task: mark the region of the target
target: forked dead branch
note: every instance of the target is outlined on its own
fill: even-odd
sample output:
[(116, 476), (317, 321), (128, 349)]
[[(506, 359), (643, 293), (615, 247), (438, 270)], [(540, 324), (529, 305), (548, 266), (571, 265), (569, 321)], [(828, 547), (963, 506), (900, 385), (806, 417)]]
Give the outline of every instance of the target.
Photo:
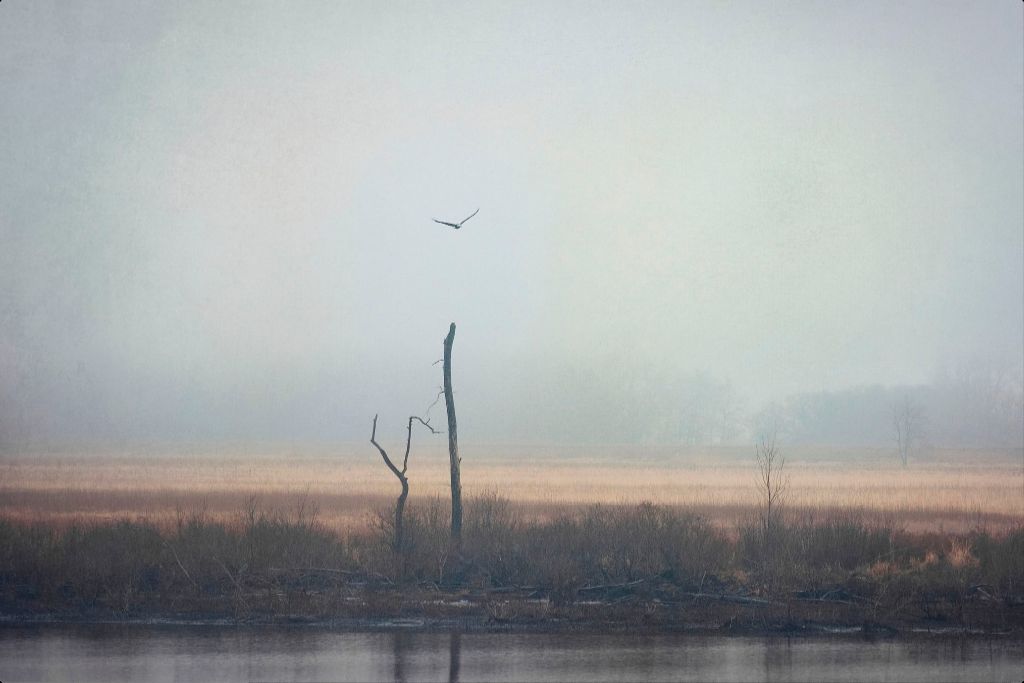
[(409, 416), (407, 424), (407, 440), (401, 469), (398, 468), (390, 458), (383, 447), (376, 440), (376, 430), (378, 415), (374, 416), (370, 443), (376, 447), (386, 465), (398, 479), (401, 485), (401, 493), (396, 501), (395, 512), (393, 547), (397, 553), (401, 550), (403, 543), (403, 519), (404, 511), (409, 492), (409, 482), (406, 474), (411, 447), (411, 434), (414, 421), (418, 422), (429, 430), (433, 434), (440, 434), (429, 424), (429, 420), (424, 420), (417, 416)]

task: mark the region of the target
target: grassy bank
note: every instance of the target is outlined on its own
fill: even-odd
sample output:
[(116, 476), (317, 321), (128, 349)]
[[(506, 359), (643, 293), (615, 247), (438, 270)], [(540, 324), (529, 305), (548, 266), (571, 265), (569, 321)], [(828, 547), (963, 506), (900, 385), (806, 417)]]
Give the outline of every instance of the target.
[(601, 620), (650, 626), (769, 624), (794, 627), (807, 622), (899, 628), (923, 624), (1020, 632), (1024, 626), (1024, 527), (995, 534), (979, 530), (966, 534), (911, 533), (863, 521), (854, 514), (792, 515), (768, 535), (755, 521), (726, 530), (685, 509), (653, 505), (581, 506), (549, 519), (528, 518), (507, 500), (488, 495), (468, 501), (462, 550), (450, 545), (446, 503), (432, 500), (408, 510), (405, 547), (394, 553), (388, 512), (376, 516), (370, 530), (343, 534), (320, 523), (315, 510), (300, 502), (288, 510), (264, 510), (254, 499), (230, 521), (209, 518), (200, 511), (182, 512), (162, 523), (142, 518), (59, 525), (0, 519), (0, 607), (7, 616), (53, 615), (69, 617), (223, 616), (252, 619), (474, 615), (496, 623)]

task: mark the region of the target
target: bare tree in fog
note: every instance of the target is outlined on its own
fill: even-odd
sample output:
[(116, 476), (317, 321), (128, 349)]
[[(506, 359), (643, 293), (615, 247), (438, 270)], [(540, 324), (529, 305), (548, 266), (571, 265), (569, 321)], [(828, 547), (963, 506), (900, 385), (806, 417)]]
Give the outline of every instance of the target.
[(406, 501), (409, 494), (409, 483), (406, 474), (411, 445), (411, 433), (413, 422), (417, 421), (428, 429), (433, 434), (439, 434), (428, 422), (417, 416), (409, 416), (407, 427), (407, 441), (401, 469), (396, 466), (376, 440), (376, 430), (378, 415), (374, 415), (373, 424), (370, 442), (376, 447), (387, 466), (398, 479), (401, 485), (401, 492), (396, 502), (395, 511), (393, 548), (397, 552), (401, 550), (403, 542), (403, 518)]
[(450, 634), (449, 663), (449, 683), (458, 683), (460, 675), (461, 653), (461, 633), (453, 630)]
[(924, 435), (924, 414), (920, 406), (907, 395), (904, 395), (903, 399), (895, 405), (893, 415), (893, 421), (898, 450), (902, 466), (906, 467), (908, 463), (908, 456), (911, 449), (914, 445), (920, 442)]
[(763, 561), (762, 570), (770, 595), (774, 592), (777, 559), (778, 537), (781, 526), (781, 516), (784, 499), (788, 489), (789, 478), (784, 471), (786, 459), (777, 446), (777, 429), (762, 434), (759, 442), (755, 444), (755, 453), (758, 472), (757, 483), (759, 494), (759, 527)]
[(761, 436), (760, 440), (755, 446), (755, 453), (758, 470), (757, 483), (760, 495), (760, 530), (767, 545), (778, 527), (784, 497), (788, 488), (789, 480), (784, 471), (786, 460), (777, 447), (776, 431), (772, 431)]

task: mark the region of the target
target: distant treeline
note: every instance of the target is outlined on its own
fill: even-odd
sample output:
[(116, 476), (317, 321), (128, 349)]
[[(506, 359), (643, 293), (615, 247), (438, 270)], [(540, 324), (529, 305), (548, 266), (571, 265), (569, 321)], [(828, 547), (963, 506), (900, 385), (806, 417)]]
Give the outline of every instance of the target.
[(780, 438), (791, 444), (826, 444), (896, 448), (896, 412), (909, 412), (914, 450), (931, 447), (1024, 448), (1024, 406), (1020, 373), (981, 365), (965, 366), (939, 374), (928, 384), (908, 386), (864, 386), (841, 390), (797, 394), (764, 406), (753, 406), (732, 383), (704, 374), (613, 368), (601, 373), (562, 366), (521, 378), (522, 385), (507, 386), (485, 405), (467, 404), (467, 424), (493, 438), (567, 442), (680, 444), (687, 446), (748, 444), (766, 431), (776, 430)]
[[(741, 381), (735, 383), (701, 372), (688, 372), (620, 359), (599, 364), (524, 357), (499, 361), (477, 358), (455, 369), (461, 435), (466, 441), (508, 443), (649, 444), (689, 446), (748, 445), (765, 431), (775, 429), (784, 443), (897, 448), (894, 416), (901, 408), (911, 419), (911, 452), (922, 452), (930, 447), (1024, 448), (1024, 406), (1021, 368), (983, 362), (964, 363), (917, 386), (875, 385), (792, 395), (765, 405), (748, 397), (766, 393)], [(54, 439), (59, 442), (156, 440), (167, 441), (364, 441), (369, 435), (369, 421), (376, 411), (389, 420), (403, 420), (410, 414), (424, 413), (436, 395), (440, 377), (436, 367), (407, 364), (359, 373), (256, 374), (225, 387), (210, 378), (188, 376), (175, 384), (95, 378), (95, 387), (81, 379), (56, 377), (40, 385), (0, 387), (0, 450)]]
[(758, 414), (754, 424), (770, 425), (776, 418), (782, 434), (792, 443), (831, 443), (872, 446), (892, 445), (896, 439), (896, 413), (902, 410), (908, 410), (915, 424), (914, 445), (919, 448), (939, 447), (1019, 448), (1024, 444), (1024, 423), (1020, 387), (976, 377), (960, 377), (926, 385), (897, 387), (870, 386), (841, 391), (797, 395)]

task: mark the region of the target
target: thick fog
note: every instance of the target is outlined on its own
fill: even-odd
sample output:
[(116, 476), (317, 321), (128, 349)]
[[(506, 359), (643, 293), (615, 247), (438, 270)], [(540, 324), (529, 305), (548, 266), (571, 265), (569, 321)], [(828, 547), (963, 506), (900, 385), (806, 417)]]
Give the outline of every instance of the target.
[[(454, 320), (456, 398), (463, 439), (482, 441), (644, 441), (704, 443), (742, 442), (767, 414), (826, 411), (808, 441), (870, 442), (887, 439), (893, 404), (910, 395), (930, 410), (937, 440), (1008, 444), (1019, 442), (1024, 295), (1024, 181), (1021, 3), (626, 3), (311, 3), (35, 2), (0, 3), (0, 444), (166, 440), (332, 441), (366, 437), (374, 412), (398, 430), (405, 415), (424, 412), (438, 392), (443, 337)], [(940, 432), (965, 405), (982, 411), (953, 436)], [(481, 208), (458, 232), (430, 220), (459, 221)]]

